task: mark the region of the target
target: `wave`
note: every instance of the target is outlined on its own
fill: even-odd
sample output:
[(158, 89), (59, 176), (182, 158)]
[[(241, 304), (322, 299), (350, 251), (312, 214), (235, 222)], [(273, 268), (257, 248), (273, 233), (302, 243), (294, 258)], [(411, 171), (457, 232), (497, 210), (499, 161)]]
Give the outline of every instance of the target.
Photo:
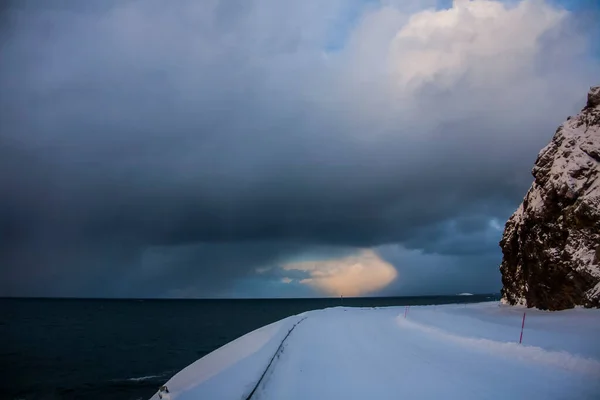
[(160, 374), (162, 375), (152, 375), (137, 377), (129, 378), (125, 380), (127, 381), (134, 382), (138, 382), (152, 380), (157, 378), (161, 378), (167, 376), (164, 374)]
[(121, 386), (128, 386), (151, 385), (160, 385), (166, 382), (176, 371), (172, 370), (156, 374), (137, 376), (119, 379), (115, 379), (110, 381), (112, 385)]

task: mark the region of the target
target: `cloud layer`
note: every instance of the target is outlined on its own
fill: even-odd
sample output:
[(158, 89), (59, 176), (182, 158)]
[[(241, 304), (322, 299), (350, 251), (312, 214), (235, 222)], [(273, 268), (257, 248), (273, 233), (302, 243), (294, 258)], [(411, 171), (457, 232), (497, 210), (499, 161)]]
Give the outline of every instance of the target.
[[(353, 297), (372, 293), (384, 288), (397, 278), (397, 272), (391, 264), (383, 260), (372, 250), (362, 250), (358, 254), (341, 258), (322, 260), (294, 262), (286, 264), (281, 267), (286, 271), (302, 271), (307, 273), (309, 277), (301, 279), (299, 283), (311, 286), (320, 292), (329, 295)], [(283, 279), (285, 283), (291, 283), (292, 279), (288, 277)]]
[[(557, 124), (582, 106), (587, 87), (595, 82), (600, 65), (588, 46), (597, 31), (574, 23), (577, 15), (545, 2), (456, 1), (449, 9), (435, 9), (435, 2), (324, 2), (309, 0), (284, 4), (276, 1), (204, 2), (184, 1), (168, 6), (158, 0), (97, 3), (61, 2), (16, 3), (2, 16), (5, 36), (0, 65), (0, 294), (131, 296), (177, 295), (210, 296), (228, 292), (238, 281), (255, 277), (255, 268), (270, 268), (307, 254), (348, 256), (358, 249), (395, 244), (416, 253), (440, 255), (440, 269), (456, 256), (475, 257), (489, 276), (497, 276), (499, 232), (489, 221), (503, 222), (516, 207), (531, 181), (529, 171), (539, 149), (549, 140)], [(416, 285), (424, 291), (440, 287), (433, 277)], [(255, 295), (270, 295), (258, 286)]]

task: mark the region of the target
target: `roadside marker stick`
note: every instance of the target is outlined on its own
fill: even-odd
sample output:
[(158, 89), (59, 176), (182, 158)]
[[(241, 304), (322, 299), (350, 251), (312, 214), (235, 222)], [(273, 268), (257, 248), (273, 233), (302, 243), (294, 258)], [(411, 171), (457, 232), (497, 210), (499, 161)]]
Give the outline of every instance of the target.
[(524, 312), (522, 322), (522, 326), (521, 330), (519, 343), (521, 344), (522, 343), (523, 333), (524, 325), (526, 316), (526, 312)]

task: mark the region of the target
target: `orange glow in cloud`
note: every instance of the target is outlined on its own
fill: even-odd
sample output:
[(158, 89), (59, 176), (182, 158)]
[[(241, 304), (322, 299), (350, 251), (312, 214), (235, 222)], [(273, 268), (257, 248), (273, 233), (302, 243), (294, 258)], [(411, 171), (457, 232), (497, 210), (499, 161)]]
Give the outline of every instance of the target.
[(355, 255), (334, 259), (288, 263), (281, 267), (285, 270), (297, 270), (307, 272), (310, 276), (299, 283), (308, 285), (328, 295), (342, 296), (357, 296), (373, 292), (382, 289), (392, 282), (397, 276), (397, 271), (392, 265), (385, 261), (372, 250), (366, 249)]

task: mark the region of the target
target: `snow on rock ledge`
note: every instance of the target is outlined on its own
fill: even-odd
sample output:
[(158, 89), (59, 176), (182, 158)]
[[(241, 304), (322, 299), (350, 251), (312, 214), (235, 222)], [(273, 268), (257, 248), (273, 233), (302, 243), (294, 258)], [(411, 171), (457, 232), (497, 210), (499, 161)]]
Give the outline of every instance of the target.
[(600, 86), (589, 89), (587, 106), (576, 117), (569, 117), (565, 123), (558, 128), (551, 142), (539, 153), (532, 172), (535, 179), (520, 206), (507, 222), (500, 245), (503, 252), (503, 260), (500, 268), (503, 284), (502, 299), (509, 304), (524, 304), (542, 309), (559, 310), (581, 305), (588, 307), (600, 307)]

